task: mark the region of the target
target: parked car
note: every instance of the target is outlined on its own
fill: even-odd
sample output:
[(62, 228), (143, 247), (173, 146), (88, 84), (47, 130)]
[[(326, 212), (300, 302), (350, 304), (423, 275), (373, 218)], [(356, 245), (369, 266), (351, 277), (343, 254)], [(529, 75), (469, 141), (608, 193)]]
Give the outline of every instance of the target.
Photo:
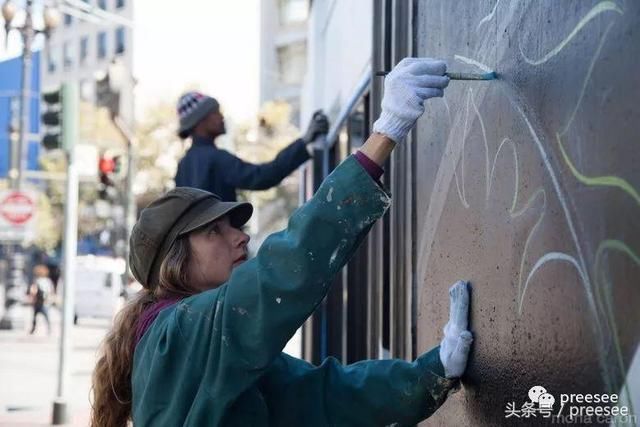
[(123, 275), (125, 271), (125, 261), (120, 258), (97, 256), (77, 256), (75, 291), (75, 308), (74, 323), (77, 323), (79, 318), (101, 318), (112, 319), (124, 304), (124, 290)]

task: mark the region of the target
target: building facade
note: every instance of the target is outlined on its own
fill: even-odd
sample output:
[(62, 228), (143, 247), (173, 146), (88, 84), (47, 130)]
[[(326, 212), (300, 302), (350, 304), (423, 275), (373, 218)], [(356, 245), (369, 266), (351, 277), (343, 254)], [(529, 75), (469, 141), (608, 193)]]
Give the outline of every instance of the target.
[[(88, 101), (95, 101), (95, 81), (103, 76), (114, 61), (119, 62), (130, 76), (133, 66), (133, 32), (130, 24), (133, 18), (133, 0), (75, 0), (65, 3), (61, 23), (52, 34), (47, 45), (41, 65), (42, 87), (44, 91), (57, 87), (64, 82), (76, 82), (80, 85), (81, 97)], [(120, 112), (125, 121), (133, 124), (133, 78), (128, 78), (122, 90), (120, 100)]]
[(292, 108), (291, 119), (296, 126), (300, 126), (300, 98), (304, 75), (306, 71), (307, 51), (307, 26), (309, 7), (309, 0), (261, 0), (260, 74), (260, 104), (273, 100), (280, 100), (288, 102)]
[[(640, 347), (637, 275), (640, 270), (638, 213), (639, 151), (635, 142), (640, 131), (638, 96), (640, 74), (627, 71), (640, 69), (640, 45), (636, 30), (640, 4), (572, 2), (563, 3), (502, 1), (478, 2), (376, 0), (372, 2), (313, 1), (309, 27), (309, 65), (302, 97), (302, 119), (321, 107), (329, 110), (332, 120), (328, 152), (314, 158), (303, 180), (304, 199), (308, 199), (329, 171), (360, 146), (380, 113), (384, 79), (374, 72), (389, 70), (405, 56), (443, 58), (451, 72), (498, 72), (498, 80), (490, 82), (451, 81), (442, 99), (429, 100), (413, 132), (397, 146), (385, 167), (382, 183), (394, 197), (387, 214), (377, 222), (347, 266), (336, 276), (330, 293), (304, 327), (303, 355), (315, 364), (332, 355), (345, 363), (388, 357), (411, 359), (440, 343), (448, 314), (448, 288), (456, 279), (469, 280), (473, 289), (469, 325), (475, 337), (461, 389), (422, 425), (444, 426), (524, 424), (514, 418), (528, 418), (527, 407), (539, 410), (527, 397), (532, 386), (542, 386), (553, 396), (616, 395), (628, 414), (640, 408)], [(637, 425), (637, 417), (571, 417), (567, 412), (584, 407), (561, 407), (557, 399), (554, 409), (558, 423)]]

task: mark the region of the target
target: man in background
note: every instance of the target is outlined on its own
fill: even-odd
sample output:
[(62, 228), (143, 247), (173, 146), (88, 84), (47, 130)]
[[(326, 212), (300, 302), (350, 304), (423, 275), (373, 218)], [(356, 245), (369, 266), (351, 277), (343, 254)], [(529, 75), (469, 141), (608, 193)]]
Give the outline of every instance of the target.
[(224, 119), (218, 102), (213, 98), (197, 92), (188, 92), (179, 99), (177, 110), (180, 124), (178, 134), (182, 139), (191, 138), (193, 143), (179, 163), (175, 179), (176, 186), (194, 187), (211, 192), (221, 197), (223, 201), (236, 201), (236, 189), (255, 190), (265, 190), (277, 185), (287, 176), (308, 159), (313, 151), (312, 142), (319, 136), (328, 132), (328, 118), (319, 111), (315, 113), (305, 134), (280, 151), (270, 163), (254, 164), (246, 162), (227, 151), (219, 149), (215, 143), (217, 137), (226, 133)]

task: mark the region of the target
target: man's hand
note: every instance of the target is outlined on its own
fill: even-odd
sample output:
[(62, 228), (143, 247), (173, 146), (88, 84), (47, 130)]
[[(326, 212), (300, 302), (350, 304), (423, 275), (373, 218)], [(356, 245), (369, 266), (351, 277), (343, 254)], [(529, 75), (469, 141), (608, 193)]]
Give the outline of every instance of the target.
[(430, 98), (443, 96), (443, 91), (449, 83), (449, 78), (444, 75), (446, 68), (445, 62), (429, 58), (405, 58), (397, 64), (385, 78), (383, 99), (381, 105), (382, 111), (380, 116), (373, 126), (373, 131), (380, 133), (390, 138), (398, 144), (404, 139), (414, 126), (416, 121), (424, 112), (424, 101)]
[(450, 315), (449, 320), (444, 329), (444, 337), (441, 343), (439, 352), (441, 361), (447, 378), (457, 378), (463, 375), (466, 368), (468, 356), (473, 339), (472, 335), (468, 330), (469, 298), (469, 287), (468, 283), (462, 281), (458, 281), (449, 289), (450, 301)]
[(327, 116), (320, 110), (319, 110), (314, 113), (306, 131), (302, 138), (306, 144), (310, 144), (314, 142), (317, 137), (321, 135), (327, 134), (329, 129), (329, 124)]

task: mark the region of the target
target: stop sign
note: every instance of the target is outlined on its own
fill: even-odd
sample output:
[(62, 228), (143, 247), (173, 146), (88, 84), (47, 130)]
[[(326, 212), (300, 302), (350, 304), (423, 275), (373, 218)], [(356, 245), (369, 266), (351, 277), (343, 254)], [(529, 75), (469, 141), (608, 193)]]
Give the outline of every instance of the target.
[(10, 193), (0, 201), (0, 215), (12, 224), (19, 225), (23, 224), (33, 217), (35, 210), (35, 205), (33, 199), (27, 194), (17, 191), (15, 191)]

